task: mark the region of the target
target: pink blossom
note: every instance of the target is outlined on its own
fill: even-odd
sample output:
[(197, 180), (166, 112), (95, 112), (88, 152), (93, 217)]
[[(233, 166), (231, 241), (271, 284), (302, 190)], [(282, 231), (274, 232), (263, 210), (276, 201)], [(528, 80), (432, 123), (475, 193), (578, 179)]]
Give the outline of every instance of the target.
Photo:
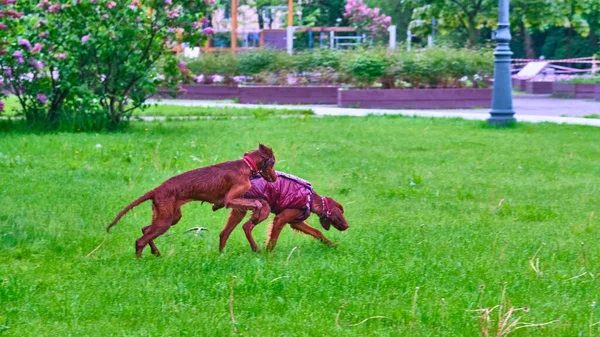
[(4, 10), (3, 14), (9, 17), (12, 17), (17, 19), (21, 18), (24, 14), (22, 12), (18, 12), (14, 10)]
[(47, 0), (46, 0), (42, 0), (37, 6), (38, 8), (47, 9), (49, 6), (50, 8), (51, 2)]
[(137, 10), (137, 9), (139, 5), (139, 0), (133, 0), (129, 6), (128, 7), (132, 10)]
[(201, 23), (206, 24), (204, 23), (209, 23), (209, 19), (206, 17), (202, 17), (200, 21)]
[(49, 36), (50, 35), (46, 32), (40, 32), (38, 35), (38, 37), (43, 38), (45, 38)]
[(8, 26), (3, 23), (0, 23), (0, 29), (6, 29), (7, 27)]
[(203, 74), (199, 74), (201, 75), (197, 75), (193, 77), (195, 83), (203, 83), (205, 80), (205, 78)]
[(212, 83), (213, 82), (215, 83), (219, 83), (223, 82), (224, 78), (224, 76), (217, 74), (215, 74), (211, 76)]
[(193, 21), (192, 27), (195, 29), (202, 27), (203, 23), (200, 21), (195, 21), (194, 23)]
[(173, 33), (176, 32), (176, 28), (171, 27), (167, 29), (168, 34), (169, 33)]
[(391, 23), (392, 19), (390, 16), (386, 16), (385, 18), (384, 16), (383, 22), (386, 23)]
[(184, 61), (180, 61), (178, 65), (179, 68), (185, 68), (187, 65), (188, 64)]
[(204, 0), (204, 3), (207, 5), (212, 5), (216, 4), (216, 0)]
[(2, 0), (0, 3), (4, 4), (7, 5), (5, 4), (10, 4), (15, 3), (15, 0)]
[(170, 18), (174, 18), (179, 17), (179, 12), (176, 10), (172, 10), (168, 12), (167, 15)]
[(110, 9), (116, 6), (116, 2), (112, 1), (108, 3), (107, 2), (106, 7)]
[(36, 99), (39, 103), (44, 104), (47, 102), (47, 96), (45, 94), (41, 93), (40, 93), (36, 95)]
[(105, 20), (109, 18), (109, 15), (107, 14), (103, 14), (102, 17), (103, 20)]
[(51, 5), (48, 10), (51, 13), (56, 13), (60, 11), (61, 7), (60, 3), (56, 3), (56, 4)]
[(4, 77), (10, 78), (12, 75), (12, 70), (10, 68), (6, 68), (3, 73)]
[(64, 59), (66, 58), (66, 54), (62, 53), (57, 53), (53, 56), (56, 58), (60, 59)]
[(165, 0), (165, 5), (172, 5), (172, 0)]
[(24, 63), (24, 61), (22, 57), (22, 52), (17, 50), (17, 51), (14, 52), (12, 56), (15, 58), (16, 62), (20, 63)]
[(89, 35), (86, 35), (81, 38), (81, 42), (84, 43), (88, 41), (90, 37)]
[(30, 61), (32, 62), (30, 63), (33, 68), (38, 70), (43, 68), (44, 66), (42, 62), (41, 61), (33, 60), (34, 61)]
[(3, 112), (4, 110), (4, 104), (5, 106), (4, 102), (0, 101), (0, 112)]
[(27, 39), (19, 39), (18, 42), (18, 44), (22, 46), (27, 47), (27, 49), (31, 49), (32, 47), (30, 43)]
[(207, 27), (203, 29), (202, 33), (206, 35), (211, 35), (215, 33), (215, 30), (211, 27)]

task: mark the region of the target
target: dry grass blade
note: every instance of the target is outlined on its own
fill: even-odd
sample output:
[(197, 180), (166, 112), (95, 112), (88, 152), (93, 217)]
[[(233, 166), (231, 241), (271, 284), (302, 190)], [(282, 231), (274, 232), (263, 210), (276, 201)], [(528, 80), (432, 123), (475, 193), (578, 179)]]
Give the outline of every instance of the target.
[(341, 313), (344, 308), (343, 304), (339, 309), (336, 316), (335, 323), (336, 327), (339, 327), (339, 320)]
[(543, 275), (539, 267), (539, 258), (537, 258), (538, 253), (539, 253), (543, 246), (540, 246), (540, 247), (536, 252), (533, 257), (530, 258), (529, 263), (531, 267), (537, 275), (538, 277), (542, 277)]
[[(519, 323), (522, 324), (514, 329), (515, 330), (516, 330), (524, 328), (536, 327), (540, 327), (551, 324), (560, 322), (561, 321), (557, 319), (549, 322), (541, 323)], [(598, 323), (600, 323), (599, 321)]]
[(289, 276), (284, 275), (279, 277), (278, 277), (270, 281), (269, 283), (272, 283), (281, 279), (285, 278), (289, 278)]
[(234, 283), (236, 278), (235, 274), (232, 278), (230, 285), (230, 290), (229, 307), (229, 311), (234, 331), (234, 333), (238, 333), (237, 328), (235, 325), (236, 324), (235, 320), (233, 307), (234, 297)]
[(299, 248), (300, 247), (296, 246), (294, 247), (293, 247), (288, 256), (286, 259), (286, 264), (290, 262), (289, 261), (291, 257), (295, 250)]
[(501, 318), (498, 323), (497, 331), (496, 336), (505, 336), (504, 331), (505, 333), (505, 327), (507, 327), (507, 325), (515, 309), (511, 307)]
[(355, 324), (350, 324), (347, 326), (351, 326), (351, 327), (360, 325), (372, 319), (388, 319), (387, 317), (383, 316), (372, 316), (367, 318), (362, 321)]
[(107, 238), (106, 236), (105, 236), (102, 242), (95, 248), (89, 253), (85, 256), (89, 258), (92, 255), (104, 244)]
[(413, 297), (411, 313), (411, 324), (410, 322), (411, 327), (414, 326), (416, 318), (417, 304), (418, 296), (418, 292), (420, 288), (420, 287), (416, 286), (415, 291)]
[(576, 279), (587, 274), (587, 272), (585, 272), (581, 274), (570, 278), (566, 280), (568, 281)]

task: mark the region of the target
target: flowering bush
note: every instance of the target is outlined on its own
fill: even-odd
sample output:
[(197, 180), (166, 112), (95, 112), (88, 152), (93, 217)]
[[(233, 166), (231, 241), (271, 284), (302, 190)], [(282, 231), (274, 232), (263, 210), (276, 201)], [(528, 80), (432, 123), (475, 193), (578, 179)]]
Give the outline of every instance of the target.
[(373, 37), (386, 34), (388, 29), (391, 24), (391, 17), (380, 13), (380, 8), (370, 8), (361, 0), (348, 0), (345, 6), (344, 16), (359, 32), (367, 34)]
[(207, 21), (203, 16), (207, 6), (215, 1), (160, 0), (143, 3), (137, 0), (119, 2), (103, 0), (75, 0), (64, 4), (43, 0), (37, 4), (25, 1), (0, 0), (0, 69), (3, 75), (3, 82), (17, 97), (27, 121), (33, 124), (44, 124), (55, 128), (68, 125), (72, 128), (81, 130), (113, 128), (128, 117), (134, 109), (144, 108), (144, 101), (155, 91), (157, 84), (174, 88), (184, 79), (192, 76), (190, 71), (170, 50), (176, 43), (187, 42), (199, 45), (204, 40), (203, 23)]

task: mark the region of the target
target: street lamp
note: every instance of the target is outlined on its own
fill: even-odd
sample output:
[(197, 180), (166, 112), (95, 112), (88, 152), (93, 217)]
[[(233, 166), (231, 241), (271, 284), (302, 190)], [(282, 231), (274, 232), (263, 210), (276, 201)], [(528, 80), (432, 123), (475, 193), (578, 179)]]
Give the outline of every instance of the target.
[(504, 126), (515, 122), (512, 98), (511, 65), (511, 57), (513, 53), (510, 50), (509, 44), (511, 37), (509, 26), (509, 0), (499, 0), (499, 8), (498, 29), (493, 32), (493, 38), (498, 42), (494, 54), (495, 59), (494, 74), (494, 79), (492, 95), (492, 107), (488, 121), (490, 125)]

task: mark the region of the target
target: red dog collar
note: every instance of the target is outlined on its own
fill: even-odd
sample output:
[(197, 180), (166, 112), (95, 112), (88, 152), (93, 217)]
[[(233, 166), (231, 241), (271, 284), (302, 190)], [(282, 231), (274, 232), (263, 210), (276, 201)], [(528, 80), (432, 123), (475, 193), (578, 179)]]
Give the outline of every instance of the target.
[(249, 167), (253, 172), (254, 173), (258, 172), (258, 169), (256, 164), (252, 159), (252, 158), (248, 156), (244, 156), (243, 159), (244, 161)]
[(323, 218), (327, 218), (331, 215), (331, 211), (329, 203), (326, 197), (322, 197), (322, 207), (325, 214), (323, 217)]

